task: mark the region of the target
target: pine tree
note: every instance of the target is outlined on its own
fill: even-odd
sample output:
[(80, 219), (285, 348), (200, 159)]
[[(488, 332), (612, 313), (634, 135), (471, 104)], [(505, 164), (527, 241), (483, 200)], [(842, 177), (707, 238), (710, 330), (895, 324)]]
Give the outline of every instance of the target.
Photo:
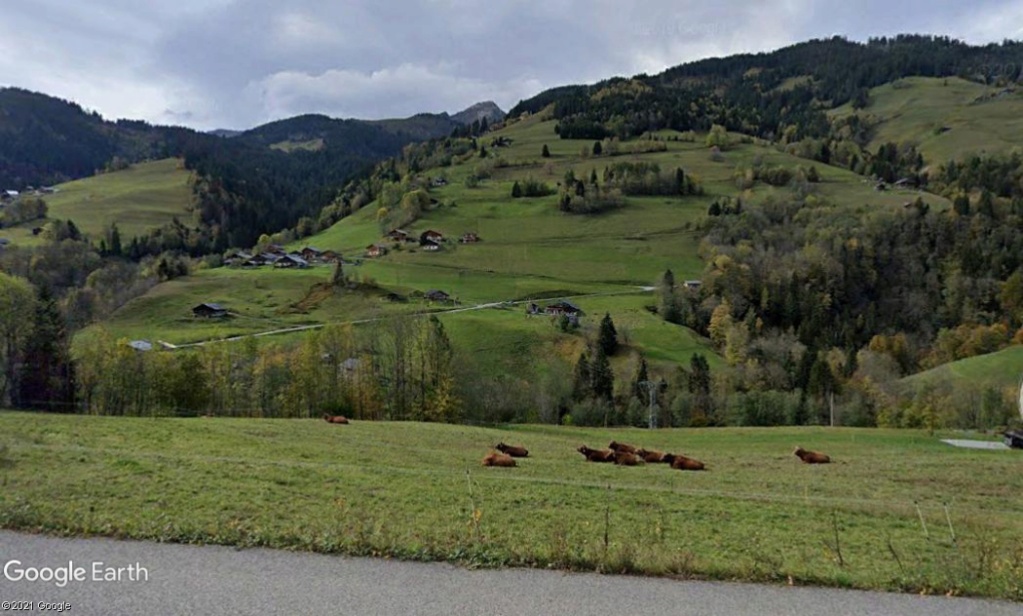
[(331, 281), (332, 286), (336, 288), (342, 288), (345, 284), (345, 279), (342, 262), (338, 259), (333, 269)]
[(617, 332), (609, 313), (606, 313), (600, 324), (597, 343), (598, 348), (607, 356), (613, 356), (618, 348)]
[(602, 153), (602, 146), (600, 141), (595, 141), (592, 150), (593, 156), (600, 156)]
[(512, 198), (522, 198), (522, 190), (518, 182), (515, 181), (512, 188), (511, 195)]
[(38, 291), (33, 320), (33, 331), (26, 344), (19, 382), (19, 406), (59, 411), (71, 410), (74, 390), (72, 366), (68, 350), (68, 340), (65, 322), (55, 299), (45, 286)]
[(110, 256), (121, 257), (123, 253), (122, 250), (122, 246), (121, 237), (116, 223), (111, 223), (109, 231), (109, 236), (110, 240), (108, 248), (109, 254)]
[(596, 349), (594, 358), (591, 369), (591, 388), (593, 396), (598, 399), (602, 399), (611, 402), (613, 399), (614, 376), (607, 356), (604, 352), (602, 348), (598, 345)]
[(544, 158), (549, 158), (551, 155), (548, 147), (545, 143), (542, 148), (541, 156)]
[(658, 310), (663, 319), (668, 322), (678, 324), (682, 324), (682, 316), (681, 311), (675, 291), (675, 279), (672, 271), (668, 268), (662, 277), (659, 290), (660, 296)]
[(705, 357), (701, 354), (692, 354), (690, 362), (690, 368), (688, 378), (687, 388), (690, 393), (699, 394), (709, 394), (710, 390), (710, 370), (709, 365)]
[(588, 399), (592, 394), (591, 381), (591, 370), (589, 360), (585, 350), (580, 356), (576, 364), (574, 372), (573, 392), (572, 396), (575, 401)]

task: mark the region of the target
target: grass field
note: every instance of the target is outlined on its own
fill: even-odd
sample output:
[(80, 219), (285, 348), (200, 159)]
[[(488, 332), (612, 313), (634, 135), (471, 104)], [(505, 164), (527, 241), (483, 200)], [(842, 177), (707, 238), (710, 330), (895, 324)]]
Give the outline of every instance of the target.
[[(73, 220), (80, 230), (98, 242), (112, 222), (116, 223), (125, 244), (133, 237), (172, 221), (175, 216), (188, 222), (191, 193), (188, 184), (189, 172), (179, 167), (179, 159), (165, 159), (157, 161), (138, 163), (125, 170), (90, 177), (58, 185), (58, 192), (45, 196), (49, 218), (56, 219)], [(4, 236), (9, 237), (14, 244), (33, 245), (43, 241), (31, 235), (31, 228), (42, 226), (43, 221), (32, 221), (4, 231)]]
[[(987, 86), (958, 78), (938, 78), (910, 77), (870, 90), (870, 104), (860, 112), (875, 116), (881, 120), (869, 147), (873, 152), (883, 142), (915, 142), (928, 162), (938, 164), (972, 153), (988, 153), (1007, 152), (1019, 146), (1023, 137), (1023, 92), (1003, 92), (1003, 88)], [(831, 112), (836, 118), (852, 113), (851, 104), (846, 104)]]
[[(453, 561), (476, 566), (513, 565), (991, 596), (1023, 601), (1023, 478), (1020, 453), (952, 449), (922, 432), (813, 428), (668, 430), (601, 430), (529, 425), (488, 428), (416, 423), (358, 423), (341, 427), (314, 420), (146, 419), (45, 415), (0, 412), (0, 527), (70, 535), (102, 535), (187, 543), (210, 543)], [(683, 473), (658, 465), (630, 468), (585, 463), (575, 449), (582, 443), (600, 447), (612, 439), (683, 453), (707, 462), (709, 472)], [(478, 461), (498, 440), (525, 445), (532, 453), (514, 469), (481, 468)], [(826, 466), (803, 466), (790, 452), (795, 444), (827, 451), (837, 462)]]
[(1014, 388), (1019, 386), (1023, 363), (1023, 345), (1014, 345), (996, 352), (955, 361), (902, 379), (903, 383), (910, 389), (926, 383), (947, 383), (967, 385), (978, 387)]

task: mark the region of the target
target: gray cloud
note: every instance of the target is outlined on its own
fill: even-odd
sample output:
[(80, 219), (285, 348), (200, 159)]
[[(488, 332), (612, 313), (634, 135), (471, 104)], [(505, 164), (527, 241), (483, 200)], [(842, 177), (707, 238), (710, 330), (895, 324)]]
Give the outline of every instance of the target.
[(721, 0), (715, 3), (671, 0), (642, 0), (629, 4), (607, 0), (496, 0), (428, 0), (382, 3), (372, 0), (325, 3), (318, 0), (177, 0), (173, 3), (126, 0), (95, 0), (77, 5), (59, 0), (7, 0), (0, 26), (0, 81), (68, 98), (110, 117), (129, 117), (198, 127), (244, 127), (301, 113), (317, 112), (334, 116), (373, 118), (404, 116), (423, 111), (454, 111), (489, 98), (506, 108), (546, 87), (659, 70), (690, 60), (733, 53), (765, 51), (810, 38), (841, 34), (855, 39), (913, 31), (946, 34), (976, 43), (1023, 37), (1023, 6), (1008, 0), (983, 0), (968, 7), (959, 1), (859, 2), (792, 0)]

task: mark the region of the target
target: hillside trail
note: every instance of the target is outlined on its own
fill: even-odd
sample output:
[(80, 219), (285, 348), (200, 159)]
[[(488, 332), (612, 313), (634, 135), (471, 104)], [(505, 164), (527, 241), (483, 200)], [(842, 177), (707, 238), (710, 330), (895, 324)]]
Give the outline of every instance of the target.
[[(394, 319), (430, 315), (450, 314), (496, 308), (508, 308), (519, 305), (525, 305), (537, 300), (498, 301), (445, 309), (429, 310), (403, 315), (391, 315), (362, 319), (313, 324), (280, 328), (253, 333), (181, 344), (175, 344), (157, 339), (157, 343), (166, 350), (175, 350), (200, 347), (212, 344), (241, 341), (246, 339), (278, 335), (320, 329), (328, 325), (355, 325)], [(544, 302), (625, 295), (631, 295), (651, 292), (656, 288), (649, 286), (641, 286), (631, 290), (584, 294), (547, 298), (543, 298)]]

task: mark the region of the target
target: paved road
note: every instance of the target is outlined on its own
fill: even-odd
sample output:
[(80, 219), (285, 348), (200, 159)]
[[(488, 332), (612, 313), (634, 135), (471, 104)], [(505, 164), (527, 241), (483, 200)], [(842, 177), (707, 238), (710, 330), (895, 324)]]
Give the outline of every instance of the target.
[[(0, 531), (0, 565), (17, 559), (23, 564), (0, 571), (0, 601), (67, 602), (72, 607), (63, 613), (90, 616), (183, 615), (214, 616), (335, 614), (361, 616), (443, 615), (454, 616), (640, 614), (644, 616), (808, 616), (1023, 616), (1023, 605), (980, 600), (806, 588), (699, 582), (530, 570), (467, 570), (444, 564), (405, 563), (387, 560), (338, 557), (268, 550), (243, 550), (96, 539), (62, 539)], [(28, 567), (68, 568), (68, 561), (85, 570), (85, 580), (57, 588), (54, 582), (10, 581)], [(93, 562), (101, 562), (100, 568), (122, 567), (122, 581), (93, 581)], [(149, 580), (128, 581), (128, 577), (142, 578), (142, 571), (129, 571), (126, 567), (139, 563)], [(41, 612), (2, 610), (0, 615)]]

